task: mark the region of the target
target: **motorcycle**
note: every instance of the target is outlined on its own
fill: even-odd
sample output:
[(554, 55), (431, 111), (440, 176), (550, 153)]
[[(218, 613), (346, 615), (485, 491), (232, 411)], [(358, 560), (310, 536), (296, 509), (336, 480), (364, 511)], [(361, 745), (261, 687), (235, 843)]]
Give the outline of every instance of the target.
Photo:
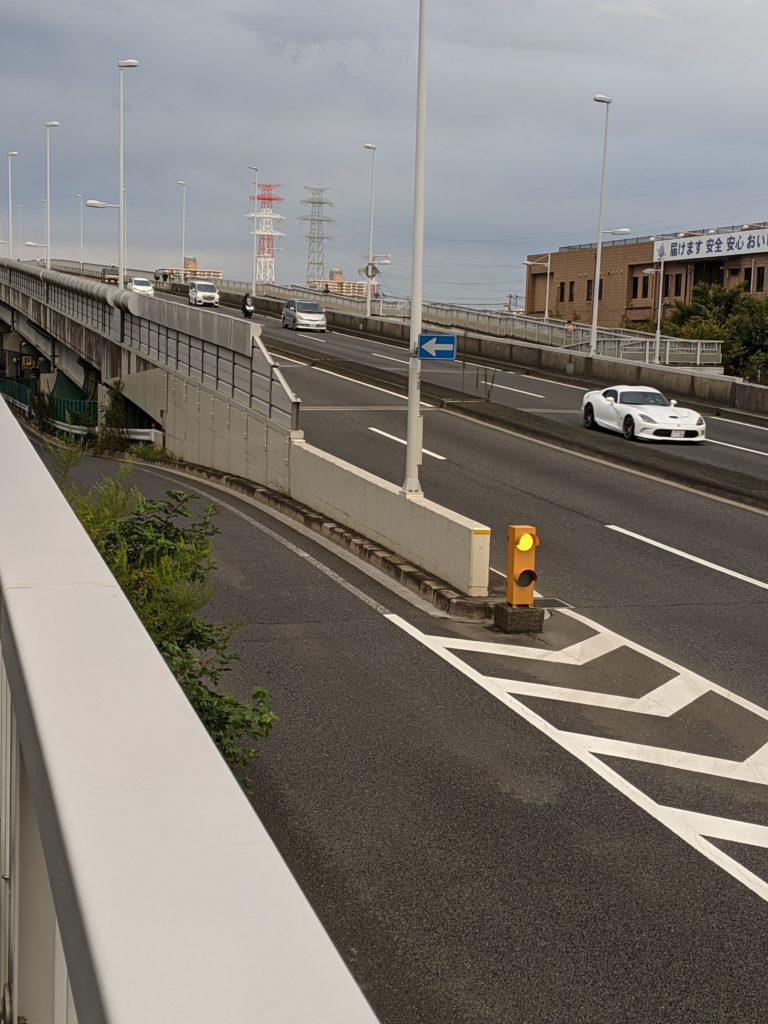
[(247, 319), (252, 318), (254, 311), (254, 306), (252, 300), (246, 298), (242, 305), (242, 310), (243, 316)]

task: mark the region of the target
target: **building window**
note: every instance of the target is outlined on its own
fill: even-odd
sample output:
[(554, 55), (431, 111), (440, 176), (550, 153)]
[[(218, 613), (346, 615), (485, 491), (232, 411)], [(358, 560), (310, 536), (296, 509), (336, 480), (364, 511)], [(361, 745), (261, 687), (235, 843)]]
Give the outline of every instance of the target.
[(564, 302), (565, 296), (565, 282), (560, 282), (559, 285), (558, 295), (560, 303)]
[(682, 273), (675, 273), (674, 290), (674, 296), (679, 298), (682, 294)]
[(593, 295), (593, 279), (588, 279), (586, 283), (586, 301), (588, 302), (592, 301)]
[(763, 292), (765, 288), (765, 266), (760, 266), (762, 267), (757, 267), (756, 282), (756, 286), (755, 290), (759, 292)]
[(752, 268), (747, 266), (744, 270), (744, 289), (747, 293), (751, 292), (752, 288)]
[(569, 292), (568, 301), (573, 303), (575, 296), (575, 282), (570, 280), (569, 285)]
[(632, 298), (635, 299), (638, 297), (638, 280), (639, 280), (637, 276), (633, 276), (632, 281)]
[(664, 278), (664, 298), (669, 298), (670, 282), (670, 275), (665, 273)]
[(646, 300), (649, 296), (649, 287), (650, 275), (644, 275), (642, 282), (642, 298)]
[(602, 301), (603, 295), (603, 280), (601, 277), (599, 284), (599, 286), (598, 301)]

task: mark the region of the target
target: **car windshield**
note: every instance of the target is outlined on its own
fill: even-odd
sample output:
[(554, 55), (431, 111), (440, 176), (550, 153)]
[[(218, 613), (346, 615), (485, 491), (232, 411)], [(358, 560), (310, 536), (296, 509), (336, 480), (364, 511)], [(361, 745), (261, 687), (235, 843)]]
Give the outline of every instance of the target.
[(196, 287), (198, 291), (205, 292), (213, 292), (216, 290), (213, 284), (206, 283), (198, 283)]
[(146, 287), (150, 287), (150, 283), (148, 279), (138, 278), (134, 278), (133, 281), (134, 286)]
[(647, 391), (634, 390), (621, 392), (620, 399), (621, 404), (655, 406), (670, 406), (670, 401), (662, 393), (655, 391)]
[(318, 303), (309, 301), (299, 301), (297, 304), (297, 311), (301, 312), (318, 313), (323, 313), (322, 307)]

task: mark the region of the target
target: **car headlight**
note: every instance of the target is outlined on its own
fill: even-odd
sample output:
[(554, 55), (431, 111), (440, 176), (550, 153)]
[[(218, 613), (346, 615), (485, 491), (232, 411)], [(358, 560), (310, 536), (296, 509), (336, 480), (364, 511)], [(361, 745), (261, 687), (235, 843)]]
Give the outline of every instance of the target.
[(639, 417), (643, 422), (650, 423), (655, 423), (658, 422), (650, 416), (640, 412)]
[(701, 427), (705, 425), (703, 418), (699, 415), (696, 422), (696, 426), (697, 426)]

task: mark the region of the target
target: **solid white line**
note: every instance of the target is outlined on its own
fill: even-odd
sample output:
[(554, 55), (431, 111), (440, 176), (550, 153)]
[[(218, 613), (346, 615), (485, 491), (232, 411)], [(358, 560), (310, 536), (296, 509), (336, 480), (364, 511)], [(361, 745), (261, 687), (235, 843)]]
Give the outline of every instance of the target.
[[(407, 445), (407, 441), (397, 437), (375, 427), (368, 427), (367, 429), (378, 434), (403, 445)], [(423, 447), (420, 451), (438, 460), (445, 461), (446, 457), (433, 452)]]
[(494, 383), (489, 386), (502, 389), (533, 397), (544, 399), (546, 396), (516, 388)]
[(298, 359), (283, 355), (275, 357), (279, 367), (284, 359), (292, 363), (296, 363), (297, 365), (308, 366), (309, 364)]
[[(384, 388), (350, 378), (330, 370), (318, 367), (312, 367), (319, 372), (327, 374), (354, 384), (372, 389), (399, 399), (407, 405), (407, 397)], [(432, 408), (433, 406), (425, 402), (421, 402), (420, 405), (426, 408)]]
[[(508, 694), (495, 681), (491, 681), (440, 645), (433, 643), (431, 638), (395, 614), (391, 614), (386, 617), (422, 645), (431, 650), (510, 709), (592, 770), (600, 777), (699, 852), (715, 863), (762, 899), (768, 901), (768, 883), (703, 838), (696, 825), (705, 823), (689, 816), (689, 812), (679, 811), (659, 804), (585, 748), (582, 737), (561, 731), (526, 705)], [(705, 822), (708, 828), (719, 819)]]
[(708, 443), (731, 448), (749, 453), (756, 454), (766, 457), (768, 457), (768, 452), (756, 450), (749, 448), (720, 441), (715, 440), (711, 438), (707, 438)]
[(578, 390), (585, 392), (590, 389), (583, 387), (562, 382), (539, 377), (528, 374), (524, 375), (530, 379), (542, 381), (546, 383)]
[(749, 427), (753, 429), (768, 431), (768, 426), (764, 426), (743, 421), (734, 420), (724, 417), (710, 417), (710, 422), (725, 422), (741, 426)]
[(607, 529), (617, 532), (688, 560), (768, 591), (768, 583), (759, 580), (729, 569), (707, 560), (698, 557), (618, 526), (605, 524)]
[(674, 808), (667, 808), (685, 821), (700, 834), (708, 837), (748, 844), (753, 846), (768, 847), (768, 827), (752, 823)]

